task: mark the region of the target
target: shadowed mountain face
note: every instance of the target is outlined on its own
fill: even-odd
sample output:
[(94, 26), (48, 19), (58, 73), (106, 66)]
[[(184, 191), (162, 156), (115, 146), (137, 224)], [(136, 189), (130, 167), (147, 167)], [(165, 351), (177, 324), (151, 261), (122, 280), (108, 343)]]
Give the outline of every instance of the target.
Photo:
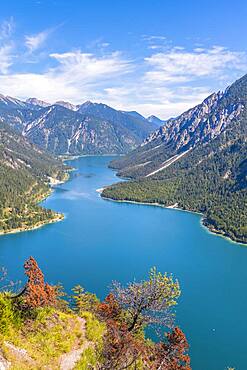
[(133, 149), (143, 141), (151, 132), (155, 130), (156, 126), (137, 113), (135, 115), (124, 112), (118, 111), (103, 104), (99, 104), (88, 102), (81, 105), (73, 105), (67, 102), (60, 101), (52, 105), (34, 98), (30, 98), (25, 102), (12, 98), (0, 95), (0, 122), (6, 123), (13, 129), (25, 136), (29, 141), (54, 154), (65, 155), (96, 154), (121, 154), (126, 153)]
[(170, 120), (163, 126), (148, 137), (142, 145), (128, 155), (117, 161), (112, 162), (111, 166), (119, 170), (119, 175), (133, 178), (135, 181), (121, 183), (105, 189), (103, 196), (115, 199), (122, 199), (146, 202), (158, 202), (167, 206), (174, 205), (183, 209), (201, 212), (205, 215), (204, 222), (210, 229), (221, 233), (241, 242), (247, 242), (247, 161), (247, 75), (231, 85), (224, 93), (213, 94), (200, 105), (184, 113), (176, 119)]

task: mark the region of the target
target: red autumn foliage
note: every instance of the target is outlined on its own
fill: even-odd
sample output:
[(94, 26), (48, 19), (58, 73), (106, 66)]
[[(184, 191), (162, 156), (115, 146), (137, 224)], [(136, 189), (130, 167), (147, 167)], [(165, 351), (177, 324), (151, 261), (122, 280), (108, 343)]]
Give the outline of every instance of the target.
[(36, 261), (32, 256), (24, 264), (25, 273), (29, 279), (26, 284), (24, 298), (25, 296), (25, 304), (30, 308), (45, 307), (43, 306), (54, 305), (56, 302), (56, 293), (54, 288), (47, 283), (44, 282), (44, 276), (38, 265)]
[(171, 332), (166, 335), (166, 341), (152, 345), (148, 345), (141, 335), (136, 335), (136, 331), (129, 331), (128, 323), (125, 316), (124, 312), (121, 308), (114, 295), (111, 292), (102, 303), (99, 303), (96, 310), (98, 317), (106, 323), (107, 329), (104, 339), (103, 356), (103, 364), (99, 369), (106, 370), (114, 369), (119, 370), (131, 368), (135, 366), (140, 358), (144, 369), (153, 370), (191, 370), (190, 363), (190, 358), (187, 353), (189, 347), (184, 334), (180, 328), (176, 327)]
[(143, 341), (137, 338), (131, 333), (128, 331), (128, 327), (121, 315), (122, 311), (117, 301), (112, 293), (107, 296), (103, 302), (99, 303), (96, 311), (99, 318), (106, 323), (107, 329), (104, 338), (103, 354), (102, 352), (103, 363), (100, 368), (105, 370), (120, 369), (128, 369), (131, 365), (135, 363), (142, 354), (145, 349)]
[(179, 327), (175, 327), (171, 332), (167, 334), (167, 341), (158, 343), (155, 345), (153, 353), (150, 357), (151, 361), (150, 369), (155, 370), (191, 370), (190, 363), (190, 358), (187, 353), (189, 346), (185, 336), (181, 329)]
[(145, 352), (145, 345), (143, 341), (128, 331), (128, 326), (123, 323), (113, 320), (108, 319), (107, 324), (107, 331), (104, 337), (103, 358), (103, 364), (101, 368), (105, 370), (120, 369), (128, 369), (137, 362), (139, 358), (143, 356)]
[(105, 299), (103, 302), (99, 303), (97, 309), (97, 313), (102, 319), (106, 320), (110, 319), (110, 320), (118, 318), (121, 312), (121, 309), (113, 294), (111, 292)]

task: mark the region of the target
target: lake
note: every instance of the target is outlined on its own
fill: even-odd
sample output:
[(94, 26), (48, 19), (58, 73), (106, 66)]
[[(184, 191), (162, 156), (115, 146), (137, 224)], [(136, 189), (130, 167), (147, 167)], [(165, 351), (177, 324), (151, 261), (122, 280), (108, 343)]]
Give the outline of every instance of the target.
[(177, 310), (177, 322), (184, 331), (191, 346), (190, 350), (193, 370), (223, 370), (231, 366), (239, 370), (247, 370), (247, 318), (247, 294), (246, 290), (247, 278), (247, 248), (243, 246), (207, 232), (200, 224), (200, 215), (158, 207), (108, 201), (101, 199), (96, 190), (119, 180), (107, 166), (112, 157), (83, 157), (69, 162), (75, 169), (69, 181), (57, 187), (51, 196), (43, 202), (44, 206), (65, 214), (65, 220), (33, 231), (8, 235), (0, 237), (0, 264), (8, 269), (9, 278), (25, 280), (22, 264), (31, 255), (35, 257), (46, 276), (46, 280), (52, 283), (61, 282), (67, 291), (77, 284), (81, 284), (88, 290), (103, 298), (107, 293), (112, 280), (117, 280), (123, 283), (136, 279), (146, 278), (150, 268), (155, 265), (160, 272), (172, 272), (180, 282), (182, 293)]

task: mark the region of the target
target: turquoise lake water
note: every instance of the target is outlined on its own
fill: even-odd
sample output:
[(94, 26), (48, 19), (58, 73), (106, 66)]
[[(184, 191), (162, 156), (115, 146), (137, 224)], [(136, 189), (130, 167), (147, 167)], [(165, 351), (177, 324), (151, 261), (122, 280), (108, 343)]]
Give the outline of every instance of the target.
[(111, 157), (84, 157), (70, 162), (76, 168), (68, 182), (59, 186), (43, 205), (66, 214), (66, 220), (36, 230), (17, 234), (12, 234), (0, 237), (0, 264), (8, 269), (9, 277), (13, 279), (25, 279), (22, 267), (24, 260), (31, 255), (35, 257), (45, 274), (47, 281), (54, 283), (61, 282), (67, 291), (77, 284), (81, 284), (88, 290), (94, 292), (102, 299), (106, 294), (113, 279), (125, 283), (132, 280), (145, 278), (150, 268), (155, 265), (162, 272), (172, 272), (179, 281), (183, 292), (177, 308), (177, 322), (183, 329), (191, 346), (190, 350), (193, 370), (223, 370), (231, 366), (238, 370), (247, 370), (247, 248), (207, 232), (200, 224), (200, 216), (195, 214), (165, 209), (159, 207), (113, 202), (101, 199), (96, 189), (120, 180), (107, 167)]

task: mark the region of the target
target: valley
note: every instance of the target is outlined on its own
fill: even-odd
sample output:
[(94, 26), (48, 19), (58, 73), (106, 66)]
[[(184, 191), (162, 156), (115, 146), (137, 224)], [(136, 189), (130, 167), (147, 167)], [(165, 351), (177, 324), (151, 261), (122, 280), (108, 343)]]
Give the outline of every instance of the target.
[[(155, 117), (146, 119), (136, 112), (117, 111), (105, 105), (87, 102), (78, 107), (62, 102), (51, 105), (36, 99), (29, 99), (25, 102), (2, 96), (0, 134), (1, 141), (0, 152), (0, 224), (1, 260), (12, 280), (22, 278), (15, 270), (18, 263), (32, 254), (45, 263), (49, 280), (55, 282), (63, 265), (62, 283), (66, 291), (79, 282), (102, 299), (110, 282), (115, 278), (124, 283), (142, 275), (154, 265), (161, 270), (174, 272), (183, 285), (182, 310), (178, 309), (178, 320), (183, 330), (188, 333), (192, 366), (201, 370), (216, 370), (226, 367), (234, 360), (234, 365), (242, 367), (246, 360), (243, 348), (235, 345), (233, 358), (227, 349), (224, 319), (231, 324), (230, 335), (238, 339), (241, 334), (236, 328), (245, 328), (245, 320), (238, 326), (229, 311), (245, 312), (246, 300), (229, 306), (229, 295), (232, 303), (237, 301), (235, 287), (226, 272), (230, 264), (239, 286), (243, 283), (245, 250), (241, 245), (247, 243), (246, 184), (247, 180), (246, 107), (247, 77), (245, 76), (222, 93), (213, 94), (201, 104), (178, 117), (163, 122)], [(211, 295), (216, 302), (220, 288), (222, 295), (218, 309), (206, 303), (203, 297)], [(217, 334), (212, 328), (212, 321), (216, 314), (219, 318), (223, 309), (225, 318), (217, 320)], [(101, 275), (101, 282), (92, 276), (91, 269)], [(203, 298), (196, 282), (200, 273)], [(157, 129), (150, 125), (150, 121), (163, 124)], [(211, 287), (216, 278), (220, 286)], [(205, 342), (207, 346), (207, 361), (205, 357)], [(203, 323), (198, 312), (205, 318)], [(209, 359), (214, 356), (214, 365)], [(220, 353), (214, 350), (221, 347)], [(212, 234), (219, 234), (227, 239)], [(139, 267), (135, 266), (138, 258)], [(206, 232), (206, 228), (214, 233)]]
[(247, 295), (246, 291), (247, 267), (247, 52), (246, 35), (247, 1), (143, 1), (9, 0), (1, 2), (0, 27), (0, 370), (246, 370)]
[[(239, 291), (245, 290), (247, 251), (245, 247), (208, 232), (200, 225), (201, 216), (193, 213), (183, 212), (160, 207), (109, 201), (102, 199), (96, 190), (119, 180), (108, 166), (113, 157), (90, 156), (78, 158), (66, 163), (75, 168), (68, 181), (56, 187), (51, 195), (41, 205), (47, 209), (51, 209), (65, 216), (65, 220), (28, 232), (0, 236), (0, 257), (2, 265), (8, 269), (8, 279), (25, 281), (25, 277), (20, 267), (30, 255), (35, 257), (44, 271), (47, 281), (54, 285), (60, 280), (66, 292), (79, 283), (88, 291), (96, 294), (100, 299), (104, 299), (113, 280), (119, 281), (123, 284), (134, 280), (138, 281), (145, 277), (152, 266), (157, 266), (158, 271), (166, 271), (173, 274), (180, 282), (182, 292), (176, 312), (176, 322), (186, 334), (190, 347), (191, 365), (193, 369), (208, 370), (222, 370), (230, 365), (242, 370), (247, 362), (244, 336), (247, 329), (245, 315), (247, 301), (245, 295), (239, 296)], [(229, 335), (232, 339), (231, 344), (232, 351), (229, 351)]]

